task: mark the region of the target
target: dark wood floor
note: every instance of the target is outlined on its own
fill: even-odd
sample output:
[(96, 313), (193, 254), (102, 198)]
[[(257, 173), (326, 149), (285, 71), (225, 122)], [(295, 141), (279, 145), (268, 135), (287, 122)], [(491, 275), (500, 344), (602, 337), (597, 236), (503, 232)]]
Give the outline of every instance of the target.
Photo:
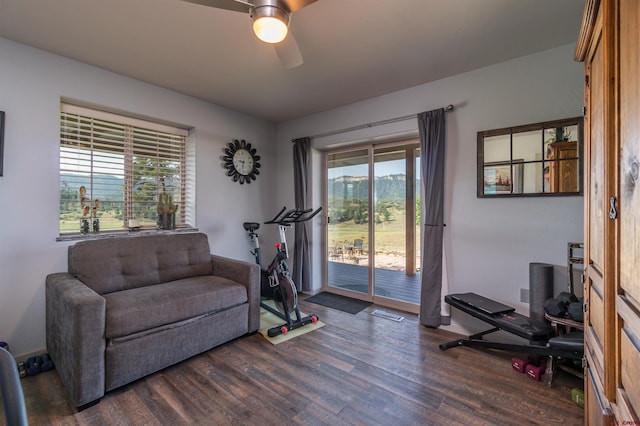
[[(375, 304), (355, 316), (318, 305), (301, 301), (303, 312), (317, 314), (327, 326), (274, 347), (258, 334), (236, 340), (110, 393), (97, 404), (78, 413), (67, 404), (56, 371), (51, 371), (22, 379), (31, 425), (177, 425), (188, 424), (211, 425), (278, 425), (293, 424), (316, 425), (583, 425), (583, 410), (571, 402), (571, 386), (580, 385), (568, 376), (559, 376), (551, 389), (511, 369), (510, 355), (497, 352), (490, 353), (463, 347), (440, 351), (437, 344), (454, 339), (457, 335), (420, 326), (415, 316), (404, 313), (405, 320), (399, 323), (369, 315)], [(140, 362), (144, 362), (145, 356), (142, 352)]]

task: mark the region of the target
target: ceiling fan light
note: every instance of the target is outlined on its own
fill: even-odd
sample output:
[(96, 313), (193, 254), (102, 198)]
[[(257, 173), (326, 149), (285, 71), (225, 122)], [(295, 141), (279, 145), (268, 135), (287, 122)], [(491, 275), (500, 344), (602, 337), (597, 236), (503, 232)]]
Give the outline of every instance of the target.
[(251, 13), (251, 17), (253, 21), (253, 28), (256, 35), (260, 40), (269, 43), (278, 43), (285, 39), (288, 32), (289, 14), (281, 9), (274, 6), (261, 6), (253, 9)]

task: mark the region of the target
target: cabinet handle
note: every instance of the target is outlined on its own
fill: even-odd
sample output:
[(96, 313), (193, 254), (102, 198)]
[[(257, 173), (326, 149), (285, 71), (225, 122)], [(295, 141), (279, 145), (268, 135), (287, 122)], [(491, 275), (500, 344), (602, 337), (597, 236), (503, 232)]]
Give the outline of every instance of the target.
[(616, 198), (615, 196), (611, 196), (609, 201), (610, 201), (609, 219), (616, 219), (617, 217), (616, 202)]

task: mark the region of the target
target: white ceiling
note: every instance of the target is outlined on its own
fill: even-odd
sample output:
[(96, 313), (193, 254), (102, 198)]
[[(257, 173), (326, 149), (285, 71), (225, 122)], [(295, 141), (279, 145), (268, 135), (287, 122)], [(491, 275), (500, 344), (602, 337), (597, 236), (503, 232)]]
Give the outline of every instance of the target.
[(207, 7), (178, 0), (0, 0), (0, 37), (12, 40), (180, 92), (275, 122), (280, 122), (377, 96), (576, 41), (582, 15), (584, 0), (320, 0), (293, 14), (290, 27), (304, 57), (304, 64), (291, 70), (283, 68), (272, 46), (259, 41), (252, 33), (249, 17), (241, 13)]

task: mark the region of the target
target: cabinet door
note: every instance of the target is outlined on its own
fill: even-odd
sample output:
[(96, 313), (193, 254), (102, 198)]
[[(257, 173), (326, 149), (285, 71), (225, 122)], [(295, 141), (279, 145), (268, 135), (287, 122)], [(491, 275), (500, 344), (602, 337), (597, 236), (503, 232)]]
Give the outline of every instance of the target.
[(594, 30), (592, 46), (585, 61), (586, 103), (588, 115), (585, 119), (586, 139), (585, 159), (588, 171), (585, 175), (585, 187), (588, 192), (585, 200), (586, 220), (585, 263), (586, 271), (585, 296), (588, 308), (585, 331), (585, 342), (590, 362), (588, 367), (594, 369), (594, 376), (602, 383), (604, 378), (605, 322), (605, 289), (604, 285), (605, 257), (606, 186), (604, 168), (605, 161), (604, 84), (604, 62), (602, 36), (602, 19), (598, 19), (599, 24)]
[[(587, 375), (589, 384), (585, 387), (586, 397), (585, 415), (589, 422), (595, 424), (609, 424), (612, 420), (611, 405), (616, 395), (616, 316), (615, 312), (616, 278), (616, 248), (617, 222), (614, 216), (610, 216), (611, 199), (615, 202), (617, 183), (616, 173), (617, 161), (616, 121), (615, 98), (616, 90), (614, 77), (616, 70), (614, 57), (616, 18), (614, 1), (601, 0), (599, 6), (590, 44), (585, 60), (586, 84), (585, 97), (587, 113), (585, 126), (588, 135), (585, 156), (585, 163), (588, 171), (585, 175), (585, 262), (585, 296), (588, 308), (585, 325), (585, 349), (587, 361)], [(593, 5), (599, 2), (589, 2)]]
[(578, 192), (578, 145), (576, 141), (563, 141), (561, 142), (555, 142), (550, 144), (551, 152), (549, 158), (553, 159), (550, 165), (550, 192)]
[(623, 423), (635, 424), (640, 416), (640, 267), (640, 190), (639, 176), (640, 172), (640, 86), (638, 82), (640, 74), (640, 58), (638, 51), (640, 44), (640, 2), (636, 0), (620, 0), (619, 26), (620, 36), (619, 46), (620, 58), (619, 73), (620, 95), (620, 152), (619, 163), (620, 195), (619, 234), (619, 284), (617, 300), (619, 355), (620, 362), (617, 388), (616, 409), (621, 412), (615, 416)]

